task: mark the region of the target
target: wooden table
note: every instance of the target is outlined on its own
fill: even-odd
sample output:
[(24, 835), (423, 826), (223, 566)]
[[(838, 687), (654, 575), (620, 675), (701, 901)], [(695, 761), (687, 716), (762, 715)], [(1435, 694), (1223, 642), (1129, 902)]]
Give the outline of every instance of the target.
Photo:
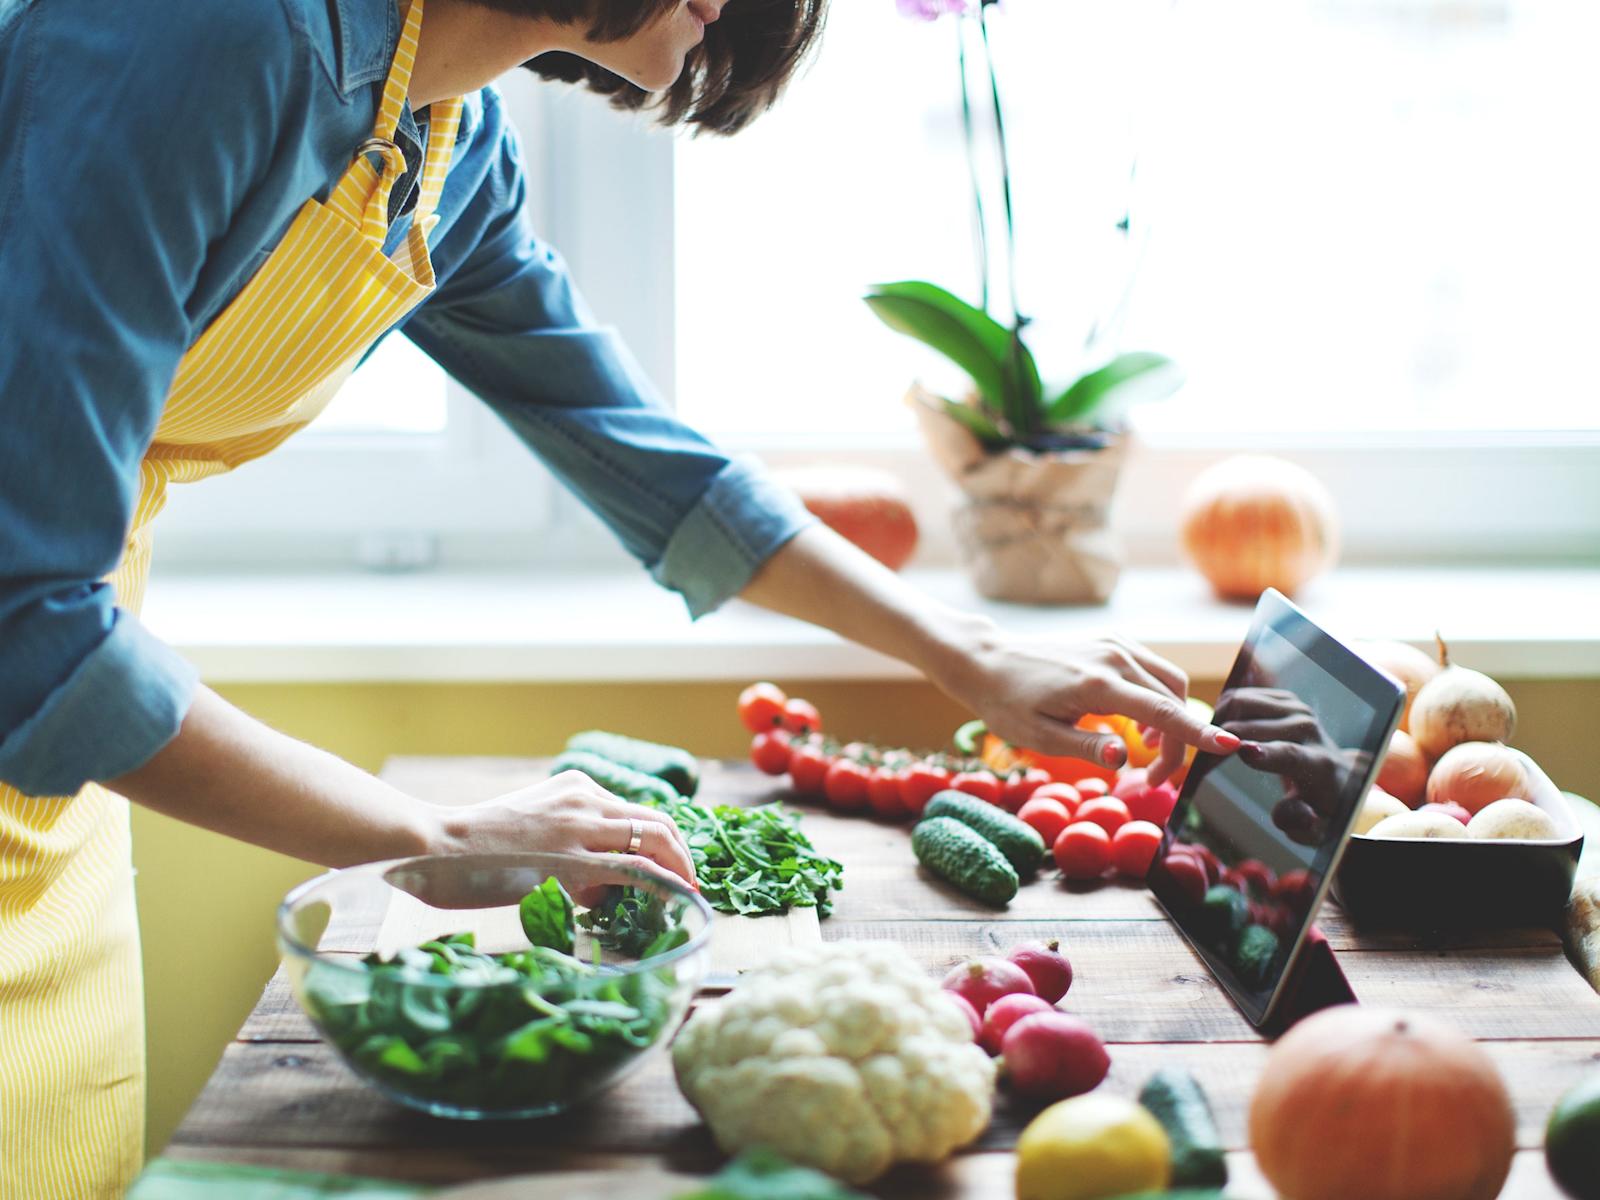
[[(529, 1198), (605, 1194), (619, 1198), (671, 1196), (678, 1173), (704, 1173), (722, 1161), (703, 1127), (677, 1090), (664, 1054), (586, 1111), (540, 1122), (470, 1123), (432, 1119), (391, 1104), (355, 1079), (302, 1015), (279, 973), (269, 985), (175, 1136), (168, 1156), (375, 1175), (444, 1185), (538, 1171), (548, 1185), (515, 1193)], [(1238, 1196), (1270, 1197), (1246, 1150), (1246, 1109), (1267, 1048), (1141, 888), (1112, 884), (1073, 890), (1048, 877), (1026, 886), (1004, 913), (981, 907), (918, 871), (904, 828), (807, 807), (805, 826), (818, 848), (844, 862), (846, 886), (821, 933), (827, 939), (893, 939), (935, 973), (972, 954), (1001, 952), (1025, 938), (1061, 937), (1077, 977), (1063, 1007), (1089, 1022), (1107, 1042), (1114, 1066), (1103, 1088), (1130, 1096), (1158, 1065), (1191, 1069), (1208, 1091), (1227, 1142)], [(1544, 1122), (1561, 1092), (1600, 1063), (1600, 1000), (1568, 962), (1556, 932), (1540, 929), (1486, 933), (1442, 943), (1355, 931), (1331, 908), (1320, 921), (1360, 1001), (1437, 1013), (1481, 1041), (1502, 1071), (1517, 1107), (1519, 1151), (1504, 1198), (1556, 1200), (1540, 1148)], [(871, 1190), (882, 1197), (1003, 1197), (1011, 1194), (1012, 1146), (1031, 1113), (1001, 1096), (989, 1131), (967, 1152), (939, 1169), (897, 1169)], [(384, 776), (420, 797), (458, 803), (484, 798), (543, 776), (542, 765), (527, 759), (397, 759)], [(775, 798), (772, 781), (743, 766), (711, 767), (702, 792), (710, 798), (744, 804)]]

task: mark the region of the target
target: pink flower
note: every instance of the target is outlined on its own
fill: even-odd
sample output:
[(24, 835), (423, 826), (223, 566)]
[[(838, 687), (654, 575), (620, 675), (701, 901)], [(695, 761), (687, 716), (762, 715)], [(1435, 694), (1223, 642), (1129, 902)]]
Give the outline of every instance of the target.
[(901, 15), (924, 20), (934, 20), (945, 14), (965, 15), (973, 8), (978, 0), (896, 0), (897, 6)]

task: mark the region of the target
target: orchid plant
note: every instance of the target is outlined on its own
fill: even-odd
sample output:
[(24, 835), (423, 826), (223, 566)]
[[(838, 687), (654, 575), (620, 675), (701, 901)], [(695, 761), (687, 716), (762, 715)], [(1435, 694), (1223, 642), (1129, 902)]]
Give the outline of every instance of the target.
[[(1170, 393), (1182, 379), (1173, 361), (1151, 352), (1124, 353), (1083, 374), (1058, 391), (1047, 391), (1023, 333), (1030, 320), (1022, 313), (1017, 298), (1011, 178), (1003, 110), (988, 25), (988, 11), (998, 0), (895, 0), (902, 16), (930, 21), (953, 16), (957, 30), (964, 141), (974, 201), (981, 291), (980, 305), (972, 305), (930, 282), (910, 281), (875, 285), (865, 301), (887, 326), (919, 340), (945, 356), (971, 377), (976, 391), (970, 402), (940, 398), (941, 409), (992, 451), (1015, 446), (1036, 450), (1104, 447), (1107, 426), (1138, 383), (1142, 396), (1156, 389)], [(967, 58), (968, 26), (976, 25), (982, 49), (999, 164), (1010, 322), (1004, 325), (990, 313), (991, 264)]]

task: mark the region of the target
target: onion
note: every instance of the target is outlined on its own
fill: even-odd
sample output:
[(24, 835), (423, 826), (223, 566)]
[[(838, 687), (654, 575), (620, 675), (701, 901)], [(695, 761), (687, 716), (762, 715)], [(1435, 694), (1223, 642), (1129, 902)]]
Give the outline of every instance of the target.
[(1437, 762), (1428, 777), (1426, 795), (1428, 803), (1456, 803), (1473, 815), (1494, 801), (1510, 797), (1525, 799), (1531, 798), (1531, 784), (1520, 757), (1515, 751), (1498, 743), (1484, 742), (1464, 742), (1450, 749)]
[(1506, 742), (1514, 732), (1516, 719), (1515, 707), (1506, 691), (1491, 678), (1479, 672), (1449, 664), (1447, 647), (1440, 638), (1440, 659), (1445, 668), (1421, 688), (1411, 707), (1409, 732), (1423, 752), (1436, 760), (1454, 746), (1466, 742)]
[(1412, 703), (1422, 686), (1440, 673), (1441, 665), (1423, 651), (1407, 643), (1392, 641), (1375, 641), (1356, 644), (1352, 649), (1368, 662), (1388, 673), (1404, 685), (1406, 692), (1405, 704), (1398, 727), (1402, 731), (1408, 731)]
[(1429, 762), (1410, 734), (1397, 729), (1392, 736), (1388, 752), (1378, 774), (1376, 785), (1414, 809), (1423, 802), (1429, 775)]

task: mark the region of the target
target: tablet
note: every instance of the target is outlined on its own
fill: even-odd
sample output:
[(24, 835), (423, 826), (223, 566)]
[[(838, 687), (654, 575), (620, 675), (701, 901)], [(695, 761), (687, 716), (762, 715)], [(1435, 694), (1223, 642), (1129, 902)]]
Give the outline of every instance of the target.
[(1375, 777), (1402, 710), (1405, 688), (1323, 631), (1278, 592), (1269, 589), (1259, 600), (1248, 633), (1216, 704), (1215, 724), (1239, 736), (1247, 745), (1233, 755), (1196, 754), (1148, 877), (1152, 892), (1250, 1021), (1258, 1027), (1272, 1020), (1362, 802)]

